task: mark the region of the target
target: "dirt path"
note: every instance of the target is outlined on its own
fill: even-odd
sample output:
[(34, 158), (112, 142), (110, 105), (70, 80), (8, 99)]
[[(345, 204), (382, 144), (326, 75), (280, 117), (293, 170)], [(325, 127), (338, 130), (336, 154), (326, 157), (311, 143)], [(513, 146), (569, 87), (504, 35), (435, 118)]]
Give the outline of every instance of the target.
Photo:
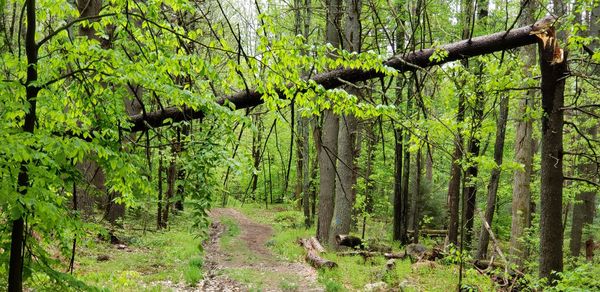
[[(317, 283), (317, 274), (315, 270), (303, 263), (290, 263), (276, 258), (268, 248), (267, 244), (272, 237), (273, 231), (271, 226), (255, 223), (237, 210), (229, 208), (216, 208), (211, 210), (210, 216), (213, 220), (210, 230), (210, 239), (204, 244), (205, 252), (205, 267), (208, 272), (201, 284), (202, 291), (323, 291)], [(239, 234), (233, 238), (229, 238), (226, 242), (220, 240), (227, 231), (224, 220), (232, 220), (239, 228)]]

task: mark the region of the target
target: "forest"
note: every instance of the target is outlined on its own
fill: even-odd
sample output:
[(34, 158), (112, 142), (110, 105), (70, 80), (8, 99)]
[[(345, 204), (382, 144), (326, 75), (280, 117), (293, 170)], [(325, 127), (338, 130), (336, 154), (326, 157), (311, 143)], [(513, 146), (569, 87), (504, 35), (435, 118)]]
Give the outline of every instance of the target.
[(172, 0), (160, 1), (108, 0), (0, 0), (0, 290), (15, 291), (600, 291), (600, 228), (596, 196), (600, 185), (600, 0)]

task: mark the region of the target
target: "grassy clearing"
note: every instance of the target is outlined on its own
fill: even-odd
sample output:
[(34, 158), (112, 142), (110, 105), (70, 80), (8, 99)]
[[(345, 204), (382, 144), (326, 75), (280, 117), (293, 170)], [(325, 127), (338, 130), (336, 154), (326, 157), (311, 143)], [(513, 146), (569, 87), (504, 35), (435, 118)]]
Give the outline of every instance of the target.
[[(87, 242), (87, 246), (78, 252), (76, 272), (77, 277), (89, 284), (99, 288), (114, 291), (170, 291), (170, 285), (176, 286), (187, 285), (193, 286), (202, 279), (203, 258), (200, 249), (201, 239), (194, 236), (186, 226), (191, 226), (188, 214), (184, 213), (179, 216), (172, 216), (169, 230), (154, 232), (148, 232), (144, 235), (142, 231), (130, 231), (126, 234), (116, 235), (127, 242), (127, 249), (120, 250), (108, 243), (91, 240)], [(98, 256), (109, 256), (108, 261), (98, 261)]]
[[(338, 263), (338, 267), (331, 270), (320, 270), (318, 279), (327, 291), (350, 291), (363, 290), (368, 283), (384, 282), (390, 287), (402, 288), (406, 291), (445, 291), (454, 290), (458, 283), (458, 267), (454, 265), (445, 265), (437, 262), (434, 268), (427, 267), (413, 268), (409, 260), (401, 260), (396, 262), (396, 267), (391, 271), (385, 271), (386, 260), (382, 257), (371, 258), (365, 261), (362, 257), (344, 257), (331, 253), (325, 253), (324, 257)], [(291, 210), (290, 206), (284, 205), (273, 205), (268, 209), (258, 205), (247, 204), (242, 207), (238, 208), (253, 220), (272, 225), (275, 231), (273, 238), (269, 243), (271, 250), (283, 260), (294, 261), (304, 261), (305, 251), (295, 242), (299, 238), (305, 238), (315, 235), (315, 227), (308, 229), (302, 227), (302, 213)], [(474, 291), (487, 291), (494, 290), (494, 284), (487, 276), (481, 275), (476, 270), (468, 269), (464, 272), (463, 283), (474, 288)], [(384, 222), (374, 222), (369, 224), (366, 235), (367, 238), (379, 238), (387, 240), (384, 236), (391, 233), (385, 229), (390, 226)], [(396, 252), (400, 252), (399, 245), (387, 243), (393, 245)], [(433, 244), (433, 242), (423, 241), (427, 244)], [(251, 276), (249, 271), (247, 276)]]

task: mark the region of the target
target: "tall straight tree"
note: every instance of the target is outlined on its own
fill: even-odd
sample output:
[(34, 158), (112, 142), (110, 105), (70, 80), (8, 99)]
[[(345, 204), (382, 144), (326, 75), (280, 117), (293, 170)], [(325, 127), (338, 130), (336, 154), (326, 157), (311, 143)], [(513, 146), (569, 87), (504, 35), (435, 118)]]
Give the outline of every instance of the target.
[[(593, 189), (590, 189), (580, 192), (576, 196), (576, 201), (573, 207), (572, 224), (570, 238), (570, 252), (572, 256), (579, 256), (581, 248), (584, 228), (587, 225), (591, 225), (595, 216), (596, 202), (596, 195), (597, 191)], [(578, 167), (579, 175), (597, 182), (598, 180), (593, 179), (596, 175), (596, 166), (593, 160), (588, 160), (588, 158), (580, 157), (580, 161)], [(589, 36), (598, 36), (600, 33), (600, 4), (597, 4), (592, 10), (589, 20)], [(590, 128), (586, 134), (590, 137), (594, 138), (597, 136), (598, 124)], [(599, 41), (596, 39), (588, 46), (590, 50), (594, 51), (599, 48)], [(594, 65), (591, 72), (596, 72), (600, 69), (600, 65)]]
[[(25, 85), (26, 93), (25, 107), (28, 109), (25, 114), (23, 125), (21, 131), (29, 133), (34, 133), (36, 118), (36, 112), (37, 98), (40, 88), (35, 84), (38, 78), (38, 73), (37, 68), (39, 47), (36, 42), (35, 35), (37, 26), (36, 15), (36, 0), (27, 0), (25, 3), (26, 8), (25, 45), (25, 51), (27, 58), (27, 69)], [(23, 290), (23, 251), (26, 243), (24, 235), (25, 229), (24, 218), (26, 214), (20, 213), (18, 217), (14, 218), (12, 222), (10, 255), (9, 266), (8, 291), (13, 292)], [(27, 195), (30, 185), (29, 172), (27, 163), (22, 162), (19, 172), (17, 181), (19, 193), (23, 196)]]
[[(338, 152), (339, 160), (337, 172), (339, 173), (336, 187), (334, 211), (329, 236), (329, 243), (332, 247), (336, 245), (335, 237), (340, 234), (348, 234), (350, 230), (352, 219), (352, 210), (355, 200), (356, 195), (355, 186), (357, 178), (356, 173), (355, 159), (357, 144), (358, 120), (352, 113), (343, 114), (340, 122), (338, 138)], [(360, 19), (362, 0), (346, 0), (347, 19), (346, 21), (344, 39), (344, 49), (353, 52), (360, 52), (361, 42), (361, 24)], [(346, 89), (349, 94), (360, 96), (360, 91), (355, 87), (347, 85)]]
[[(392, 123), (394, 128), (394, 187), (393, 210), (393, 240), (397, 240), (404, 244), (408, 242), (408, 234), (407, 227), (408, 219), (408, 197), (404, 196), (403, 179), (403, 146), (404, 142), (403, 135), (403, 131), (399, 125)], [(405, 38), (404, 19), (397, 19), (396, 27), (397, 25), (395, 40), (396, 50), (396, 54), (400, 54), (401, 51), (405, 49)], [(396, 103), (400, 103), (403, 95), (402, 89), (406, 82), (398, 78), (396, 93)], [(396, 6), (399, 14), (404, 9), (403, 5), (403, 1), (398, 1)]]
[[(456, 122), (457, 128), (455, 140), (455, 146), (452, 158), (452, 162), (447, 197), (448, 213), (449, 217), (448, 222), (448, 241), (454, 245), (458, 245), (458, 233), (460, 209), (460, 192), (462, 169), (460, 162), (463, 156), (464, 149), (463, 144), (463, 137), (461, 127), (464, 121), (465, 109), (465, 96), (461, 91), (458, 95), (458, 106), (456, 117)], [(468, 39), (470, 35), (470, 25), (472, 17), (473, 5), (472, 0), (464, 0), (461, 2), (462, 18), (462, 39)], [(464, 59), (461, 63), (466, 67), (467, 63)]]
[[(483, 92), (481, 90), (482, 85), (476, 84), (475, 99), (474, 103), (470, 105), (472, 109), (472, 119), (467, 152), (468, 166), (465, 172), (463, 194), (464, 206), (463, 223), (465, 227), (464, 242), (468, 249), (471, 246), (475, 213), (477, 188), (476, 181), (479, 171), (479, 169), (476, 158), (480, 155), (480, 136), (481, 124), (483, 120), (484, 100)], [(489, 0), (476, 0), (477, 21), (480, 26), (486, 27), (486, 19), (488, 15)], [(477, 83), (483, 83), (482, 74), (484, 63), (476, 62), (472, 69), (476, 71), (477, 79)], [(469, 31), (469, 38), (472, 37), (473, 31), (472, 27)]]
[[(310, 118), (302, 117), (298, 111), (297, 116), (297, 129), (296, 138), (297, 152), (296, 175), (296, 198), (301, 198), (301, 203), (304, 215), (305, 227), (311, 227), (310, 196), (309, 188), (310, 182), (310, 164), (309, 138)], [(311, 13), (312, 15), (311, 0), (294, 0), (295, 18), (294, 34), (298, 35), (301, 34), (307, 42), (310, 32)]]
[[(514, 160), (522, 166), (522, 169), (515, 170), (513, 177), (512, 212), (510, 249), (511, 261), (522, 269), (525, 260), (527, 259), (529, 253), (523, 241), (526, 229), (530, 227), (531, 223), (530, 215), (531, 211), (531, 189), (530, 187), (533, 163), (533, 141), (532, 137), (533, 125), (533, 118), (528, 116), (529, 111), (532, 107), (536, 91), (532, 89), (526, 91), (519, 103), (519, 105), (516, 109), (516, 131), (514, 149), (515, 156)], [(536, 9), (536, 2), (529, 0), (521, 0), (522, 11), (522, 15), (519, 21), (520, 24), (533, 23)], [(535, 47), (531, 46), (521, 48), (521, 54), (525, 64), (525, 68), (530, 68), (534, 66), (536, 61), (536, 54)], [(525, 74), (532, 76), (531, 71), (526, 70)]]
[[(488, 186), (487, 203), (485, 211), (485, 220), (489, 226), (492, 226), (493, 216), (495, 212), (498, 188), (500, 179), (502, 162), (503, 162), (504, 145), (506, 133), (506, 127), (509, 109), (509, 99), (507, 96), (503, 96), (500, 101), (499, 108), (498, 118), (496, 122), (496, 134), (494, 148), (494, 159), (495, 165), (491, 172), (490, 179)], [(476, 257), (478, 259), (486, 259), (490, 235), (484, 223), (482, 225)]]
[[(323, 122), (321, 136), (321, 143), (318, 142), (320, 179), (318, 215), (317, 237), (320, 241), (324, 242), (329, 239), (329, 231), (333, 214), (336, 183), (336, 170), (339, 123), (339, 119), (330, 108), (323, 112)], [(329, 0), (325, 2), (327, 7), (326, 28), (326, 41), (336, 48), (340, 48), (340, 32), (341, 18), (343, 13), (341, 0)]]

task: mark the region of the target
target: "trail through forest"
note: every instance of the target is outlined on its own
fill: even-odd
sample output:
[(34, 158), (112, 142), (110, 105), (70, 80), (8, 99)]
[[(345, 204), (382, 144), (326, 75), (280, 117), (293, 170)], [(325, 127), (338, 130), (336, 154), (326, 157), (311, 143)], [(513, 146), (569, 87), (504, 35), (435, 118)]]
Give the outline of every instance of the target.
[[(213, 221), (210, 228), (210, 238), (204, 243), (205, 253), (205, 266), (207, 271), (204, 279), (200, 285), (202, 291), (245, 291), (259, 289), (263, 291), (324, 291), (317, 283), (317, 272), (306, 264), (296, 262), (292, 263), (279, 259), (268, 249), (267, 245), (273, 234), (273, 230), (271, 226), (256, 223), (235, 209), (227, 208), (215, 208), (210, 211), (210, 216)], [(239, 233), (229, 240), (225, 241), (228, 225), (223, 223), (228, 219), (236, 224), (239, 229)]]

